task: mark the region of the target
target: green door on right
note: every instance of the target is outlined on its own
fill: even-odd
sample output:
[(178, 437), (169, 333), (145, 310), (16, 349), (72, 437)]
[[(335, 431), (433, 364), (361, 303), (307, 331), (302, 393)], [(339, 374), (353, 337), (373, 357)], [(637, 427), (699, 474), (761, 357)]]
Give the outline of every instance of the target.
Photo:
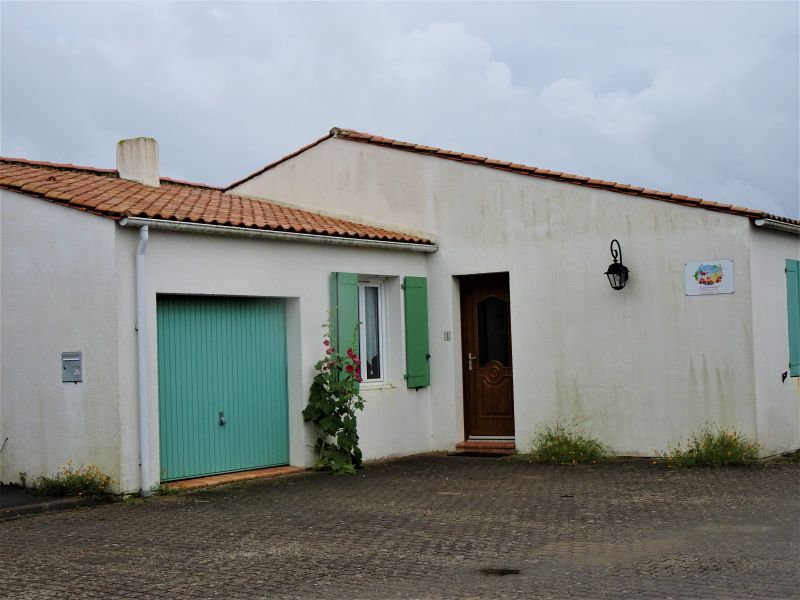
[(158, 295), (157, 300), (160, 461), (160, 479), (164, 481), (285, 464), (289, 461), (287, 373), (285, 318), (285, 301), (280, 299), (200, 296)]

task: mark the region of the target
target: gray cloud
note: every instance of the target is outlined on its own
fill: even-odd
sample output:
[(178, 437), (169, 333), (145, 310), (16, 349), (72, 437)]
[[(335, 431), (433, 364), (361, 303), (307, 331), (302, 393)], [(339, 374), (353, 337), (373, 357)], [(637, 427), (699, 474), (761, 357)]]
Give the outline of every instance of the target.
[(561, 170), (749, 206), (789, 216), (800, 216), (798, 117), (798, 16), (798, 3), (556, 3), (269, 4), (265, 3), (2, 3), (0, 150), (5, 155), (113, 167), (115, 141), (124, 137), (151, 135), (160, 141), (164, 175), (219, 184), (228, 183), (327, 132), (334, 125)]

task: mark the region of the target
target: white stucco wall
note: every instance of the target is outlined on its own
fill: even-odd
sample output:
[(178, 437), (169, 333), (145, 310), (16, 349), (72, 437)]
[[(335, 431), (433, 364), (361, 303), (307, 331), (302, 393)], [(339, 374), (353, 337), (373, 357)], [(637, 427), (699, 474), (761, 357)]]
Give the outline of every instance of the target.
[[(419, 157), (342, 140), (328, 140), (313, 148), (232, 189), (231, 193), (271, 199), (335, 215), (344, 215), (351, 220), (374, 223), (399, 230), (431, 234), (436, 230), (436, 214), (431, 196), (436, 171), (421, 163)], [(416, 164), (422, 167), (418, 172), (410, 171)], [(348, 192), (358, 192), (358, 197), (347, 196)]]
[[(179, 294), (257, 296), (287, 298), (287, 344), (289, 368), (290, 464), (309, 467), (313, 462), (314, 433), (303, 422), (301, 416), (314, 373), (313, 366), (322, 355), (322, 325), (327, 319), (329, 304), (329, 274), (335, 270), (387, 277), (389, 382), (377, 390), (364, 387), (365, 411), (358, 416), (361, 445), (366, 460), (433, 449), (430, 422), (430, 390), (406, 390), (403, 379), (404, 369), (401, 278), (408, 275), (426, 275), (426, 259), (419, 253), (169, 232), (152, 230), (146, 252), (152, 471), (155, 480), (159, 472), (156, 294)], [(135, 489), (139, 486), (136, 387), (136, 335), (132, 325), (135, 321), (134, 262), (138, 230), (118, 227), (116, 256), (120, 302), (119, 336), (121, 415), (123, 435), (122, 446), (123, 484), (126, 489)]]
[[(535, 428), (554, 420), (578, 420), (618, 454), (650, 455), (684, 439), (706, 423), (736, 427), (751, 437), (758, 436), (753, 346), (749, 222), (745, 218), (514, 174), (333, 138), (239, 186), (236, 191), (406, 229), (434, 233), (441, 250), (428, 258), (431, 330), (434, 447), (451, 446), (464, 438), (457, 275), (501, 271), (510, 272), (517, 445), (524, 450)], [(736, 290), (732, 295), (686, 297), (682, 269), (688, 260), (734, 259)], [(612, 260), (608, 248), (611, 238), (619, 238), (632, 279), (623, 291), (612, 291), (603, 273)], [(443, 331), (452, 331), (453, 342), (443, 342)]]
[[(2, 266), (0, 278), (0, 348), (2, 356), (0, 384), (0, 445), (8, 437), (5, 448), (0, 454), (0, 482), (19, 482), (19, 472), (26, 473), (29, 485), (37, 476), (50, 475), (70, 460), (77, 464), (94, 464), (113, 478), (115, 489), (120, 482), (119, 427), (116, 379), (117, 372), (116, 285), (114, 252), (115, 225), (114, 221), (7, 191), (0, 191), (0, 262)], [(61, 383), (61, 352), (83, 351), (84, 379), (82, 383)]]
[(782, 379), (782, 373), (788, 371), (789, 358), (787, 302), (785, 264), (786, 259), (800, 260), (800, 238), (789, 233), (767, 229), (753, 228), (751, 232), (751, 245), (754, 351), (758, 430), (758, 439), (767, 455), (797, 449), (800, 445), (800, 377)]

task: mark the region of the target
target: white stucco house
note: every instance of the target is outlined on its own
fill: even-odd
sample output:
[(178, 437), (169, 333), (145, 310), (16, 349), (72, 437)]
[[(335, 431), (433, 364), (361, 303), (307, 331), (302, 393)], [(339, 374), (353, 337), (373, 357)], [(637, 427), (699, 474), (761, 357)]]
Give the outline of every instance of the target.
[[(525, 449), (537, 426), (574, 419), (618, 454), (650, 456), (709, 423), (738, 428), (771, 454), (800, 448), (800, 222), (758, 211), (398, 141), (335, 128), (328, 135), (224, 189), (159, 178), (157, 145), (147, 138), (119, 143), (116, 171), (0, 158), (0, 445), (0, 482), (51, 473), (68, 460), (96, 464), (113, 477), (117, 491), (149, 490), (163, 481), (283, 464), (311, 466), (314, 434), (301, 420), (330, 307), (339, 308), (342, 331), (358, 321), (365, 409), (358, 422), (365, 459), (458, 448)], [(612, 239), (630, 275), (621, 290), (609, 286)]]

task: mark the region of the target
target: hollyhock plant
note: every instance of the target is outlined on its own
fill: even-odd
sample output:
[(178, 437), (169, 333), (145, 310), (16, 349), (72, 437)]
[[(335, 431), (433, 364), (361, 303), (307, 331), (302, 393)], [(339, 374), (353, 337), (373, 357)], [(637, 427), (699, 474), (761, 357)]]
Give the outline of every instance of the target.
[[(362, 458), (356, 424), (356, 411), (363, 410), (364, 402), (359, 392), (359, 385), (362, 381), (360, 374), (360, 359), (351, 346), (343, 354), (336, 350), (327, 332), (323, 338), (324, 356), (315, 366), (316, 373), (310, 391), (308, 404), (302, 413), (305, 421), (313, 424), (318, 432), (315, 447), (318, 468), (327, 468), (336, 473), (352, 473), (361, 466)], [(353, 346), (357, 335), (356, 327)], [(327, 327), (330, 332), (330, 323)]]

